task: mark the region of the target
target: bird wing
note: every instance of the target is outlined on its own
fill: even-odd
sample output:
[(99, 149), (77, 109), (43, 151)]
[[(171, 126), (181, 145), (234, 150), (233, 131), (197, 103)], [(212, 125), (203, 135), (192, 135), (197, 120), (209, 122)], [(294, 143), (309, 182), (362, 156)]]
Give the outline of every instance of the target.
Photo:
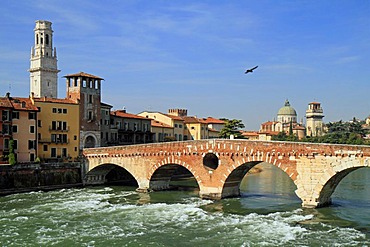
[(257, 66), (254, 67), (250, 70), (254, 70), (259, 67)]

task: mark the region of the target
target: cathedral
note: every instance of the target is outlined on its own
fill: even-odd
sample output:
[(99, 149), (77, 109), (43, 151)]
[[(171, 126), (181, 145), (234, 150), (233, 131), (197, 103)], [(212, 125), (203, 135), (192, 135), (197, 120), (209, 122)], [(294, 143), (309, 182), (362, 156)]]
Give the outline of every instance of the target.
[(289, 101), (286, 100), (283, 107), (280, 108), (277, 113), (277, 120), (269, 121), (262, 123), (259, 131), (260, 135), (264, 135), (266, 140), (270, 140), (272, 135), (276, 135), (281, 132), (284, 132), (288, 135), (292, 134), (297, 136), (299, 140), (307, 136), (319, 136), (323, 134), (323, 123), (322, 118), (324, 117), (322, 108), (319, 102), (310, 102), (306, 111), (306, 126), (304, 126), (303, 121), (297, 123), (297, 113), (295, 109), (291, 106)]

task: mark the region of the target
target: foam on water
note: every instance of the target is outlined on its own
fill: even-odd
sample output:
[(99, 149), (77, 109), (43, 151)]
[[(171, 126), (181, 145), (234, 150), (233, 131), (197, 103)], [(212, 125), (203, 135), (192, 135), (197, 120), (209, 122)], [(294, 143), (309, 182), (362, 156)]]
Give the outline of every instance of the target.
[(1, 244), (5, 246), (17, 245), (28, 246), (50, 245), (69, 246), (107, 246), (111, 245), (130, 246), (180, 246), (208, 246), (319, 246), (326, 242), (346, 246), (366, 245), (370, 243), (364, 234), (352, 228), (343, 228), (322, 223), (316, 224), (299, 224), (313, 219), (315, 215), (306, 213), (300, 209), (290, 211), (265, 214), (250, 213), (245, 215), (221, 212), (215, 212), (207, 211), (204, 206), (211, 205), (213, 201), (205, 200), (195, 197), (186, 197), (174, 202), (159, 202), (153, 203), (146, 199), (144, 204), (141, 200), (141, 196), (134, 191), (116, 191), (110, 188), (99, 188), (95, 189), (80, 189), (64, 190), (47, 193), (26, 194), (23, 198), (15, 195), (16, 200), (6, 198), (0, 205), (0, 217)]

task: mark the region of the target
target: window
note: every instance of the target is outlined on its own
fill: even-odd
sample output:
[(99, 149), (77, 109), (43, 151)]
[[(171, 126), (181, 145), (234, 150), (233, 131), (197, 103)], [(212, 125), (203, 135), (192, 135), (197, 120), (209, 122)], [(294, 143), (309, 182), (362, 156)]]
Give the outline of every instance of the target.
[(57, 113), (57, 108), (52, 108), (52, 113)]
[(88, 120), (93, 120), (93, 115), (92, 111), (88, 111)]
[(3, 124), (2, 129), (2, 134), (8, 135), (9, 133), (10, 135), (10, 125), (8, 124)]
[(19, 112), (17, 111), (13, 111), (12, 114), (12, 118), (15, 119), (19, 119)]
[(75, 146), (74, 151), (77, 151), (77, 147), (76, 148)]
[(38, 127), (42, 127), (41, 120), (38, 120)]
[(18, 149), (18, 144), (17, 140), (13, 140), (13, 149), (16, 150)]
[(88, 95), (88, 103), (93, 103), (93, 95)]
[(67, 157), (67, 148), (62, 148), (62, 157)]
[(62, 109), (60, 108), (58, 108), (58, 113), (61, 114), (62, 113)]
[(75, 134), (74, 136), (74, 140), (77, 140), (77, 136)]
[(56, 156), (56, 148), (51, 148), (51, 157), (55, 158)]
[(4, 139), (4, 149), (9, 149), (9, 139)]
[(34, 112), (29, 112), (29, 119), (36, 119), (36, 113)]
[(5, 110), (3, 110), (2, 113), (2, 120), (5, 121), (9, 121), (10, 119), (9, 111)]
[(194, 130), (196, 128), (192, 126), (191, 129)]
[(36, 154), (32, 153), (30, 155), (30, 160), (32, 163), (35, 159), (35, 155)]
[(30, 133), (35, 133), (35, 126), (31, 125), (33, 126), (30, 126)]
[(63, 114), (67, 114), (67, 109), (63, 109)]
[(13, 133), (17, 133), (18, 131), (18, 126), (17, 125), (13, 125), (12, 127), (12, 131)]
[(178, 126), (178, 124), (174, 124), (174, 127), (177, 128)]
[(36, 144), (35, 146), (35, 140), (28, 140), (28, 149), (35, 149)]
[(44, 152), (48, 151), (48, 145), (43, 145), (43, 150)]
[(182, 128), (182, 124), (179, 124), (179, 128)]

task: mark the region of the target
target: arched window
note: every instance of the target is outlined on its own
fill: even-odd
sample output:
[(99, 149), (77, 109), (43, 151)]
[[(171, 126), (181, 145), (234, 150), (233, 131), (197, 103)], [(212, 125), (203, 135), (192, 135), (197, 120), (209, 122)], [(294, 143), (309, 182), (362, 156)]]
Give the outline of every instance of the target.
[(36, 36), (36, 44), (39, 44), (39, 38), (37, 33)]
[(50, 35), (46, 34), (46, 40), (45, 41), (47, 46), (49, 43), (49, 36)]

